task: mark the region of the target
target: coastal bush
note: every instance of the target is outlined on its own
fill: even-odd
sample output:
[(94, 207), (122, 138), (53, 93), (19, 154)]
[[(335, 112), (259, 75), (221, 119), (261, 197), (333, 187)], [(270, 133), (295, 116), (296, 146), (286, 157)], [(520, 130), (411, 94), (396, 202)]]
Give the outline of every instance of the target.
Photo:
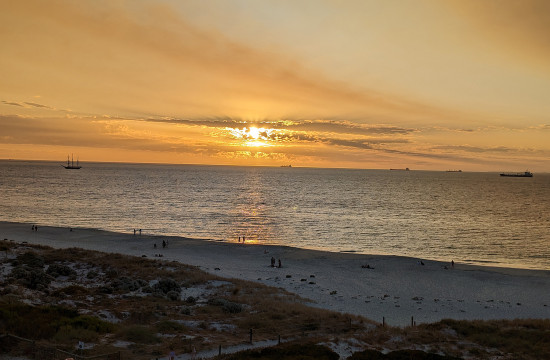
[(60, 276), (73, 276), (77, 274), (75, 270), (74, 270), (70, 267), (66, 265), (60, 264), (52, 264), (50, 265), (49, 265), (46, 271), (47, 274), (56, 278)]
[(154, 344), (160, 341), (158, 337), (154, 331), (150, 327), (137, 325), (135, 326), (125, 327), (120, 330), (119, 334), (124, 340), (133, 342), (141, 344)]
[(33, 267), (26, 265), (18, 265), (11, 270), (10, 277), (18, 283), (30, 289), (35, 289), (42, 290), (46, 289), (49, 285), (53, 278), (45, 273), (43, 269), (37, 267)]
[(83, 315), (79, 315), (76, 310), (57, 306), (45, 306), (35, 307), (20, 303), (10, 304), (0, 303), (1, 332), (14, 334), (25, 338), (36, 339), (52, 339), (62, 328), (64, 332), (68, 332), (78, 329), (88, 330), (97, 334), (103, 334), (113, 331), (114, 325), (94, 317)]
[(459, 358), (431, 353), (427, 353), (419, 350), (399, 350), (390, 352), (386, 354), (378, 351), (369, 349), (359, 352), (354, 353), (346, 360), (408, 360), (412, 359), (417, 360), (461, 360)]
[(180, 293), (181, 291), (181, 286), (174, 280), (170, 278), (165, 278), (160, 280), (159, 281), (159, 282), (155, 284), (153, 288), (157, 292), (159, 292), (165, 295), (172, 291), (174, 291)]
[(325, 346), (313, 344), (286, 344), (284, 345), (256, 350), (249, 350), (240, 352), (223, 357), (227, 360), (246, 360), (250, 359), (263, 360), (277, 360), (281, 359), (290, 360), (339, 360), (339, 355), (327, 347)]
[(515, 320), (468, 321), (450, 320), (442, 320), (440, 323), (454, 330), (459, 335), (470, 341), (483, 346), (495, 348), (503, 352), (514, 354), (521, 354), (526, 358), (540, 359), (545, 358), (550, 358), (550, 319), (533, 319), (521, 320), (517, 319)]
[(74, 296), (81, 295), (85, 295), (89, 293), (88, 289), (82, 286), (78, 285), (69, 285), (69, 286), (62, 288), (56, 290), (51, 293), (52, 296), (61, 297)]
[(163, 320), (156, 324), (156, 330), (160, 333), (175, 333), (183, 331), (185, 328), (183, 325), (177, 322), (168, 320)]
[(94, 270), (90, 270), (89, 272), (88, 270), (87, 276), (86, 274), (87, 279), (94, 279), (98, 277), (99, 275), (99, 273), (98, 272)]
[(143, 325), (151, 324), (153, 322), (157, 320), (157, 316), (150, 310), (148, 309), (142, 309), (138, 308), (131, 311), (130, 312), (127, 318), (127, 323)]
[(61, 326), (53, 337), (52, 340), (58, 343), (77, 343), (78, 341), (91, 342), (98, 340), (98, 334), (90, 330), (79, 328), (75, 328), (68, 326)]
[(11, 262), (15, 266), (23, 264), (33, 268), (38, 268), (42, 269), (45, 265), (45, 261), (43, 257), (39, 255), (34, 252), (29, 251), (24, 253), (17, 256), (18, 257)]
[(219, 298), (213, 298), (215, 299), (210, 299), (208, 302), (209, 305), (217, 306), (222, 308), (224, 312), (233, 314), (242, 312), (243, 308), (242, 305), (235, 303), (225, 299)]
[(185, 306), (181, 308), (180, 313), (184, 315), (189, 315), (187, 316), (191, 315), (191, 309), (189, 307)]
[(143, 280), (134, 280), (123, 276), (112, 281), (111, 284), (114, 290), (127, 292), (130, 291), (136, 291), (140, 289), (143, 285)]

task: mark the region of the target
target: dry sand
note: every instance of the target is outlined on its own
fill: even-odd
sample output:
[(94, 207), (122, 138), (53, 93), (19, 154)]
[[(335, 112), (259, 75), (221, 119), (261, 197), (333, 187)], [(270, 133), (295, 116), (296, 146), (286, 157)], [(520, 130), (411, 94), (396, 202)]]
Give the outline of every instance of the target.
[[(154, 258), (160, 253), (165, 261), (174, 260), (199, 267), (204, 270), (220, 276), (254, 281), (288, 290), (312, 301), (312, 306), (363, 316), (382, 323), (383, 317), (388, 325), (405, 326), (410, 324), (412, 317), (416, 323), (433, 322), (446, 318), (461, 319), (489, 319), (550, 318), (550, 271), (543, 271), (473, 266), (462, 264), (456, 259), (454, 268), (448, 263), (422, 260), (426, 265), (420, 265), (420, 259), (392, 256), (377, 256), (343, 253), (334, 253), (279, 246), (206, 241), (179, 237), (165, 237), (116, 233), (91, 229), (74, 229), (39, 226), (38, 231), (32, 231), (30, 224), (0, 222), (0, 238), (21, 242), (46, 245), (56, 248), (68, 248), (73, 247)], [(282, 261), (282, 268), (270, 267), (271, 256)], [(167, 248), (162, 247), (162, 240), (169, 242)], [(361, 268), (367, 264), (375, 269)]]

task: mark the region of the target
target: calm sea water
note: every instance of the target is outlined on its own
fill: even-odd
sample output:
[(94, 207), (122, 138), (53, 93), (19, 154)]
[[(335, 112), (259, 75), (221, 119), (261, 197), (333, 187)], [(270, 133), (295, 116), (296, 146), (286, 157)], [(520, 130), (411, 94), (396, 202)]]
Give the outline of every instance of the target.
[(423, 258), (525, 268), (550, 269), (550, 174), (537, 174), (532, 178), (506, 178), (494, 173), (450, 173), (446, 172), (245, 167), (85, 163), (81, 170), (64, 170), (59, 163), (0, 161), (0, 220), (72, 227), (86, 227), (132, 233), (135, 227), (148, 234), (173, 235), (215, 240), (236, 241), (239, 236), (246, 236), (246, 241), (326, 250), (410, 256)]

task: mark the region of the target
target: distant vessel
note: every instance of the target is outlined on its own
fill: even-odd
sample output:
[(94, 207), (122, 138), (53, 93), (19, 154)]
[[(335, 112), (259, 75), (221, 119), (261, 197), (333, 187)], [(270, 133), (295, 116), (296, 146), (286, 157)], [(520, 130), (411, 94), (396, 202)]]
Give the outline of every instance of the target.
[(462, 172), (462, 170), (458, 169), (460, 170), (446, 170), (446, 172)]
[(513, 177), (533, 177), (533, 173), (529, 172), (530, 171), (526, 171), (522, 173), (500, 173), (500, 176)]
[(289, 164), (290, 165), (282, 165), (279, 167), (286, 167), (290, 168), (293, 166)]
[(408, 167), (403, 169), (395, 168), (390, 168), (391, 171), (410, 171), (410, 170)]
[(69, 154), (67, 157), (67, 165), (61, 165), (66, 169), (81, 169), (81, 166), (79, 165), (79, 161), (77, 158), (77, 162), (75, 166), (74, 162), (74, 158), (71, 154), (71, 160), (69, 160)]

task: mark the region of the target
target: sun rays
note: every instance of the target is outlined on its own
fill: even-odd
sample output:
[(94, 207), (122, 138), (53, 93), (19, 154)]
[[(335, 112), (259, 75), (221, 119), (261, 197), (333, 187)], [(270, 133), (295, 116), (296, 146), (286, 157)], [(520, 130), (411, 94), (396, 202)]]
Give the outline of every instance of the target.
[(256, 147), (265, 147), (278, 145), (276, 133), (282, 130), (278, 130), (269, 128), (251, 126), (247, 127), (243, 127), (242, 129), (236, 128), (226, 128), (232, 138), (240, 140), (241, 144), (245, 146)]

